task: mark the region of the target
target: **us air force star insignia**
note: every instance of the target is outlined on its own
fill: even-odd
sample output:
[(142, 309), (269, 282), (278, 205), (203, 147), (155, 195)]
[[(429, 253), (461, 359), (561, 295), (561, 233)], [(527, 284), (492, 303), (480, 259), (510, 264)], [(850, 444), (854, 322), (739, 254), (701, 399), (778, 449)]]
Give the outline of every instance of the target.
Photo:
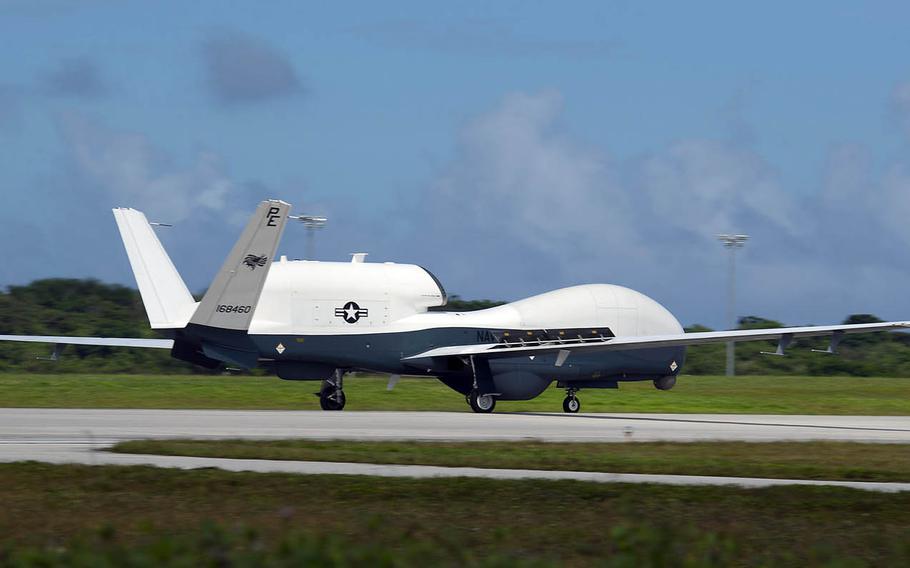
[(362, 317), (368, 317), (368, 309), (362, 308), (354, 301), (348, 301), (343, 307), (335, 308), (335, 316), (343, 318), (348, 323), (356, 323)]
[(275, 348), (279, 355), (283, 353), (284, 352), (286, 348), (284, 347), (282, 343), (279, 343)]
[(671, 362), (670, 366), (670, 370), (675, 372), (678, 367), (678, 365), (676, 361), (675, 360)]

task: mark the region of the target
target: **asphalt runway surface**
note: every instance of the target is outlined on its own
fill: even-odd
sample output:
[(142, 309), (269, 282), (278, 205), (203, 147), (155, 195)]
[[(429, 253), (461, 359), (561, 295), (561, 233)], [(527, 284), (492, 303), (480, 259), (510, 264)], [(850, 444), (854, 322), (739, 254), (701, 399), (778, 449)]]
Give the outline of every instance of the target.
[(881, 491), (910, 491), (910, 483), (841, 482), (670, 475), (621, 474), (580, 472), (282, 461), (115, 454), (102, 450), (117, 441), (152, 438), (184, 438), (207, 439), (231, 438), (262, 439), (303, 438), (307, 439), (468, 441), (473, 440), (535, 440), (557, 442), (709, 441), (713, 440), (758, 442), (823, 440), (886, 443), (910, 443), (910, 416), (707, 415), (701, 414), (553, 414), (503, 413), (486, 415), (449, 412), (365, 412), (103, 409), (0, 409), (0, 462), (32, 460), (59, 463), (142, 465), (183, 468), (216, 467), (232, 471), (243, 471), (419, 477), (463, 476), (505, 479), (571, 479), (602, 482), (663, 483), (689, 485), (734, 485), (750, 487), (781, 485), (835, 485)]

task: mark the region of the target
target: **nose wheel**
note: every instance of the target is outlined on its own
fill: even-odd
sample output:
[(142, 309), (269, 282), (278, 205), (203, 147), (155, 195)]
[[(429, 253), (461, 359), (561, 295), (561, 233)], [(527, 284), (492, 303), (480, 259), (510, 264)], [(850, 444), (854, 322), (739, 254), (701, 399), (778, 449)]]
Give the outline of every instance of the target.
[(572, 389), (567, 389), (567, 395), (563, 402), (563, 408), (564, 412), (569, 413), (575, 413), (579, 412), (580, 408), (580, 402), (576, 394), (578, 390)]
[(343, 379), (344, 371), (340, 370), (336, 370), (332, 378), (323, 381), (322, 387), (318, 395), (320, 399), (320, 405), (323, 410), (330, 411), (339, 411), (344, 408), (346, 401), (345, 395), (343, 391)]

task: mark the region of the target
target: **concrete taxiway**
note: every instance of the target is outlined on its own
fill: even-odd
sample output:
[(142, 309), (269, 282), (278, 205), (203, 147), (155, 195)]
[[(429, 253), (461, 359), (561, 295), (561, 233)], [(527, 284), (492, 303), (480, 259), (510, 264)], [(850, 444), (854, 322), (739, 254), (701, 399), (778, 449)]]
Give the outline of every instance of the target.
[(910, 416), (707, 415), (703, 414), (563, 414), (497, 413), (485, 415), (468, 412), (374, 412), (272, 411), (116, 409), (30, 409), (0, 409), (0, 441), (34, 440), (43, 441), (117, 440), (151, 438), (294, 438), (368, 440), (510, 440), (531, 439), (557, 442), (670, 441), (681, 442), (715, 440), (742, 441), (791, 441), (824, 440), (910, 443)]
[(26, 454), (30, 460), (61, 464), (70, 463), (89, 465), (146, 465), (171, 468), (188, 469), (213, 467), (229, 471), (244, 471), (268, 473), (362, 475), (385, 477), (437, 478), (442, 477), (474, 477), (505, 480), (529, 479), (566, 480), (608, 483), (653, 483), (675, 485), (714, 485), (753, 488), (792, 485), (821, 486), (836, 486), (881, 492), (895, 492), (910, 491), (910, 483), (898, 483), (804, 480), (735, 477), (614, 473), (454, 467), (325, 462), (310, 462), (282, 460), (236, 459), (110, 453), (93, 443), (42, 443), (36, 444), (9, 442), (0, 442), (0, 462), (21, 461)]
[(0, 462), (34, 460), (55, 463), (138, 465), (184, 468), (215, 467), (231, 471), (242, 471), (420, 477), (463, 476), (502, 479), (541, 479), (759, 487), (782, 485), (833, 485), (879, 491), (910, 491), (910, 483), (884, 483), (792, 480), (671, 475), (656, 475), (445, 467), (229, 459), (115, 454), (102, 450), (120, 440), (155, 438), (186, 438), (207, 439), (230, 438), (261, 439), (298, 438), (364, 440), (541, 440), (555, 442), (675, 441), (680, 442), (717, 440), (754, 442), (826, 440), (886, 443), (910, 443), (910, 417), (844, 416), (612, 414), (490, 414), (427, 412), (347, 412), (84, 409), (0, 409)]

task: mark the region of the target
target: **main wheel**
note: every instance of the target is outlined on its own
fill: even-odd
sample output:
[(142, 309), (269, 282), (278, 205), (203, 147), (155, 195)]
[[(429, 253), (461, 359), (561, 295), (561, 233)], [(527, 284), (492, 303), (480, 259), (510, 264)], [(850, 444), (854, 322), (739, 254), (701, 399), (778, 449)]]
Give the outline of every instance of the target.
[(481, 394), (476, 388), (468, 394), (468, 402), (473, 411), (477, 413), (491, 413), (495, 407), (495, 398), (488, 394)]
[(580, 408), (580, 402), (578, 398), (574, 396), (568, 396), (564, 399), (563, 404), (563, 408), (564, 412), (569, 413), (575, 413), (579, 412)]
[(346, 400), (343, 390), (339, 389), (329, 390), (323, 391), (320, 395), (320, 405), (323, 410), (330, 411), (339, 411), (344, 408)]

